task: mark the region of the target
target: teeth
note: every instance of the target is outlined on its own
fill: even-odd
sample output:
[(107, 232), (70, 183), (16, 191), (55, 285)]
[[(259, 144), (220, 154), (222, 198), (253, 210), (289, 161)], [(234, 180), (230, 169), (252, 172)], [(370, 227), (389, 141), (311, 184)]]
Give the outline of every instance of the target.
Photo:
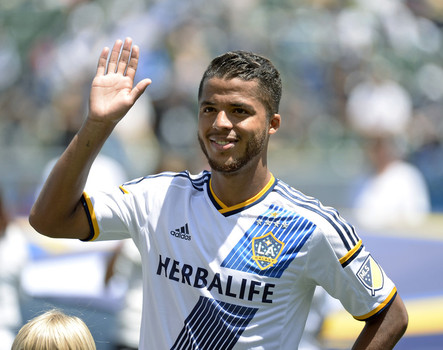
[(229, 143), (230, 142), (224, 141), (215, 141), (217, 144), (221, 145), (225, 145)]

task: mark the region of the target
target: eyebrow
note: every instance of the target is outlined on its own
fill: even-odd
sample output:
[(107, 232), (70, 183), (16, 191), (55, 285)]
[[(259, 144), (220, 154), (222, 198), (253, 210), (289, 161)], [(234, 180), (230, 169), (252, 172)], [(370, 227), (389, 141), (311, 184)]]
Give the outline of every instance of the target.
[[(238, 102), (233, 102), (235, 103), (229, 103), (229, 106), (234, 107), (239, 107), (255, 111), (255, 108), (250, 104)], [(209, 101), (202, 101), (200, 104), (200, 106), (213, 106), (217, 104), (217, 103)]]
[(216, 104), (213, 102), (207, 101), (203, 101), (199, 104), (202, 106), (203, 105), (210, 105), (211, 106)]

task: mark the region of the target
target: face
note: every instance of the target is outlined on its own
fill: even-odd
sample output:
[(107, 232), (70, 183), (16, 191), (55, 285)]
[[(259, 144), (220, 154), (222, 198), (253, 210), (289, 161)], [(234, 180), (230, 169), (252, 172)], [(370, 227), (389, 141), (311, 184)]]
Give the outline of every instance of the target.
[(269, 135), (275, 133), (280, 123), (280, 116), (276, 114), (268, 119), (265, 107), (258, 97), (258, 83), (254, 81), (246, 81), (236, 78), (228, 80), (217, 78), (211, 78), (204, 83), (201, 96), (199, 100), (199, 114), (198, 137), (201, 147), (208, 160), (210, 166), (213, 171), (225, 173), (235, 173), (249, 165), (266, 164), (266, 158), (267, 146)]

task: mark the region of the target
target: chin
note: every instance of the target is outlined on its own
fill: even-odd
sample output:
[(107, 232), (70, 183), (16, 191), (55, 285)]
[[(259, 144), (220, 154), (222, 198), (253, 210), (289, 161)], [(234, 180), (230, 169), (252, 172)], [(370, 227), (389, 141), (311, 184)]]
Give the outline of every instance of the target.
[(248, 159), (242, 159), (226, 163), (221, 164), (214, 161), (208, 158), (208, 162), (212, 171), (215, 172), (221, 173), (225, 175), (234, 175), (238, 173), (242, 170), (245, 169), (246, 165), (249, 163)]

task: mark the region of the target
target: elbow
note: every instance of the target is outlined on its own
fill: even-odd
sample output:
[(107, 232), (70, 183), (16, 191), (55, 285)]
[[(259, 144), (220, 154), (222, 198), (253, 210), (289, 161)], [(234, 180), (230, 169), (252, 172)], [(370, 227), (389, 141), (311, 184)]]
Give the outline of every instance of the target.
[(51, 238), (59, 238), (59, 237), (54, 229), (54, 225), (48, 220), (48, 215), (43, 215), (45, 214), (40, 213), (33, 207), (29, 215), (28, 219), (29, 223), (34, 230), (40, 234)]
[(388, 310), (389, 315), (387, 319), (388, 322), (396, 326), (392, 329), (399, 340), (405, 333), (407, 329), (409, 321), (408, 313), (406, 307), (398, 294), (390, 308), (392, 310)]
[(28, 219), (29, 223), (34, 230), (41, 234), (46, 236), (50, 236), (51, 235), (47, 233), (50, 231), (48, 231), (46, 226), (44, 220), (42, 220), (42, 216), (37, 213), (34, 207), (33, 207), (29, 215)]
[(398, 318), (398, 322), (401, 335), (402, 335), (406, 332), (409, 322), (409, 318), (408, 313), (406, 307), (403, 306), (402, 311), (399, 313)]
[(29, 224), (40, 234), (51, 238), (60, 238), (87, 239), (90, 235), (90, 226), (82, 206), (78, 205), (74, 211), (69, 215), (64, 212), (58, 211), (52, 208), (48, 209), (43, 208), (34, 205), (28, 217)]

